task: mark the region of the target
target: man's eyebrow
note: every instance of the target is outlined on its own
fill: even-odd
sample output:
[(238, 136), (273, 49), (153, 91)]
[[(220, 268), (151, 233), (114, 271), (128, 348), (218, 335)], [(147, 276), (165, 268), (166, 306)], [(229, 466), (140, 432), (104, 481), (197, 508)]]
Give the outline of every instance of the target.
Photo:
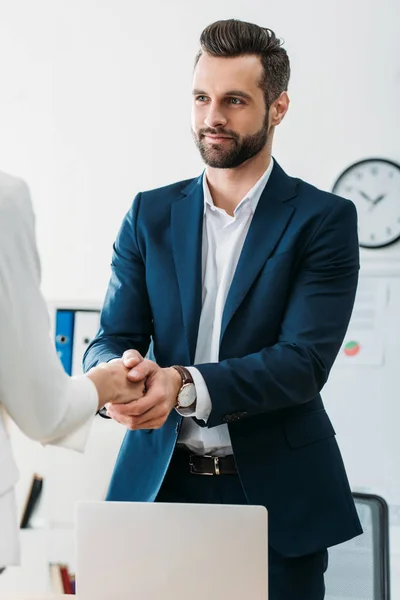
[(244, 99), (250, 100), (252, 99), (251, 95), (243, 91), (239, 90), (230, 90), (225, 93), (225, 96), (231, 96), (240, 97)]
[[(251, 96), (245, 92), (240, 90), (230, 90), (226, 92), (225, 92), (224, 96), (232, 96), (242, 98), (248, 100), (252, 100)], [(205, 91), (197, 89), (194, 89), (192, 93), (196, 96), (197, 95), (208, 95)]]

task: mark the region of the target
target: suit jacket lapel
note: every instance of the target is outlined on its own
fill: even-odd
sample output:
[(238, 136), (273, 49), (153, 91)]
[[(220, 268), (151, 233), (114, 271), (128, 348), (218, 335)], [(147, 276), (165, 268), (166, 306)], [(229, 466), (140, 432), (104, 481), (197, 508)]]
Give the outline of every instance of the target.
[(296, 195), (296, 181), (288, 177), (275, 161), (272, 173), (262, 194), (253, 217), (226, 301), (222, 320), (221, 333), (221, 340), (228, 325), (234, 314), (240, 305), (263, 266), (275, 248), (286, 228), (295, 208), (284, 202)]
[(202, 304), (202, 241), (204, 206), (204, 202), (202, 182), (202, 175), (183, 190), (184, 197), (173, 203), (171, 211), (171, 228), (173, 253), (181, 298), (183, 317), (188, 346), (188, 354), (189, 364), (193, 364), (195, 355), (199, 322)]

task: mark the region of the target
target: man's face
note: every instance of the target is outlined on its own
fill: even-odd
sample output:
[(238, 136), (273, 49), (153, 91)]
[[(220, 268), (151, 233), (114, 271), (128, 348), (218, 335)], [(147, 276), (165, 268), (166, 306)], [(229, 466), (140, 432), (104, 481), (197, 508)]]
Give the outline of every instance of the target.
[(258, 56), (249, 55), (232, 58), (212, 57), (204, 53), (200, 58), (194, 72), (193, 89), (192, 129), (194, 139), (204, 161), (209, 167), (225, 169), (235, 168), (259, 153), (266, 145), (268, 134), (268, 116), (263, 90), (258, 86), (263, 74), (262, 64)]

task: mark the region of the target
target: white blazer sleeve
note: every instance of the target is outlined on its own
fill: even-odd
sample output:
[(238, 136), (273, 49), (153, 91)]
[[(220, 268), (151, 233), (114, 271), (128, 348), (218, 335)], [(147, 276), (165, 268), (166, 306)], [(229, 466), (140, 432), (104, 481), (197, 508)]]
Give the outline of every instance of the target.
[[(43, 443), (54, 443), (83, 451), (89, 430), (89, 424), (96, 412), (98, 404), (97, 390), (92, 382), (85, 376), (69, 377), (62, 368), (49, 333), (49, 319), (46, 304), (40, 290), (40, 264), (35, 240), (34, 219), (28, 189), (23, 182), (7, 176), (6, 182), (0, 173), (0, 402), (23, 432), (30, 437)], [(80, 427), (82, 432), (68, 437)]]

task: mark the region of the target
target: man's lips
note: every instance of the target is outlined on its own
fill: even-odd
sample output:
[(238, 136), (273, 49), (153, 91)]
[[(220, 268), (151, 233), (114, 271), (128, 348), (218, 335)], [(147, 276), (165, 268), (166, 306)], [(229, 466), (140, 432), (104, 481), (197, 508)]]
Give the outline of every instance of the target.
[(233, 139), (233, 138), (229, 136), (217, 135), (208, 134), (204, 134), (204, 138), (205, 137), (214, 142), (222, 142)]

